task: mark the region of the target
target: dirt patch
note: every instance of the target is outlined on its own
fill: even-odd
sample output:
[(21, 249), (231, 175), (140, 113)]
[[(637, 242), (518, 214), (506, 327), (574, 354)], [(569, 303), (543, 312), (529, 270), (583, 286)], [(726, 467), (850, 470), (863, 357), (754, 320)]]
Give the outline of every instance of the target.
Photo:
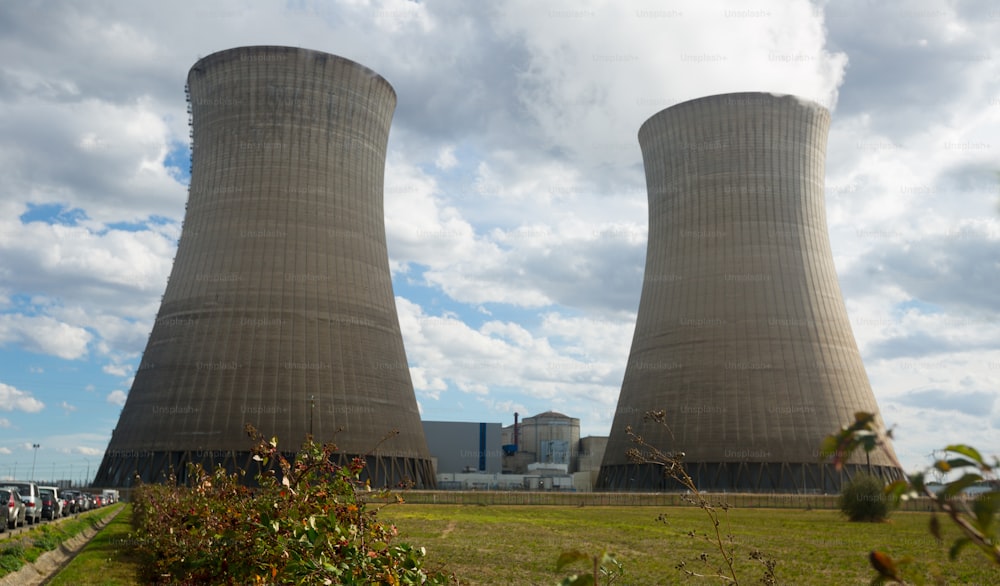
[(455, 520), (451, 520), (446, 527), (442, 532), (441, 537), (446, 537), (456, 528), (457, 524)]
[(89, 527), (82, 532), (60, 544), (55, 550), (43, 553), (34, 563), (27, 563), (19, 570), (3, 577), (0, 581), (0, 586), (34, 586), (43, 584), (60, 570), (102, 529), (121, 512), (122, 508), (99, 520), (96, 527)]

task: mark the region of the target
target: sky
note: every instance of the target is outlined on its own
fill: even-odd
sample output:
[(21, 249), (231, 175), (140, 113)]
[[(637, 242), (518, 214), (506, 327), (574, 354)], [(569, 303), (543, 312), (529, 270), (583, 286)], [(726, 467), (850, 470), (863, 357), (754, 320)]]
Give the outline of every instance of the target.
[(647, 201), (637, 130), (654, 113), (688, 99), (734, 91), (792, 93), (817, 101), (833, 111), (826, 170), (826, 203), (832, 248), (848, 315), (885, 422), (895, 430), (895, 450), (909, 471), (927, 466), (932, 451), (958, 441), (1000, 454), (1000, 82), (1000, 8), (992, 1), (885, 0), (717, 2), (674, 0), (642, 2), (408, 1), (171, 2), (34, 0), (0, 5), (0, 475), (82, 481), (95, 473), (124, 403), (165, 288), (183, 219), (190, 153), (184, 87), (188, 70), (201, 56), (245, 45), (289, 45), (333, 53), (362, 63), (388, 79), (398, 94), (386, 165), (385, 215), (390, 263), (402, 333), (423, 419), (512, 423), (515, 410), (525, 416), (552, 409), (580, 418), (582, 435), (608, 434), (633, 334), (646, 253)]

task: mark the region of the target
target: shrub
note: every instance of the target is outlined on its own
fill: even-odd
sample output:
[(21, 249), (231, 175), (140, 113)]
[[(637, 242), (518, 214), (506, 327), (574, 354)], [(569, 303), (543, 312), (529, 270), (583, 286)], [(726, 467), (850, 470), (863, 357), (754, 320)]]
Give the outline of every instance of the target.
[(852, 521), (878, 522), (887, 519), (890, 512), (889, 497), (885, 494), (883, 481), (875, 477), (867, 474), (860, 474), (851, 480), (844, 488), (839, 498), (839, 506), (841, 511)]
[(191, 487), (172, 484), (142, 485), (133, 492), (133, 519), (137, 548), (148, 555), (143, 578), (148, 582), (242, 584), (448, 584), (449, 576), (423, 570), (425, 549), (395, 542), (396, 528), (377, 519), (377, 509), (371, 506), (370, 488), (358, 479), (365, 463), (360, 457), (344, 467), (334, 463), (335, 448), (331, 443), (320, 447), (308, 439), (291, 463), (277, 450), (277, 439), (264, 440), (255, 430), (247, 428), (255, 442), (254, 457), (266, 470), (257, 477), (259, 488), (251, 489), (243, 485), (240, 474), (229, 474), (220, 468), (210, 474), (197, 465), (190, 468)]

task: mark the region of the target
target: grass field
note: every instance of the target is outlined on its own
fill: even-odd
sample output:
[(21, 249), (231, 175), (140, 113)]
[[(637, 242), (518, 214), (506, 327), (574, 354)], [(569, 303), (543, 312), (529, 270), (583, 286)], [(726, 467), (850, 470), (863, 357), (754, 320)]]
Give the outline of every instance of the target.
[(132, 550), (130, 537), (131, 525), (131, 507), (127, 504), (125, 509), (93, 538), (74, 559), (47, 584), (51, 586), (130, 585), (139, 584), (137, 560)]
[(56, 548), (63, 542), (96, 525), (100, 519), (113, 514), (118, 510), (118, 506), (105, 509), (100, 509), (55, 522), (36, 525), (17, 535), (11, 535), (0, 541), (0, 577), (21, 569), (26, 562), (34, 563), (43, 554)]
[[(403, 540), (427, 548), (429, 564), (455, 573), (464, 584), (554, 584), (567, 574), (554, 572), (556, 560), (561, 551), (576, 549), (595, 555), (605, 550), (616, 553), (627, 574), (618, 584), (649, 585), (662, 584), (722, 583), (718, 580), (686, 578), (675, 566), (683, 560), (692, 571), (704, 572), (712, 569), (698, 559), (705, 552), (714, 566), (723, 563), (720, 553), (703, 537), (712, 527), (704, 512), (694, 507), (588, 507), (429, 505), (404, 504), (386, 507), (379, 516), (396, 524)], [(826, 585), (869, 584), (873, 574), (866, 557), (871, 548), (881, 549), (896, 557), (907, 555), (913, 558), (904, 571), (915, 583), (934, 583), (934, 575), (943, 576), (947, 584), (1000, 584), (1000, 569), (990, 565), (980, 552), (967, 548), (955, 563), (948, 561), (947, 548), (958, 533), (945, 521), (945, 544), (938, 544), (927, 532), (929, 513), (896, 512), (887, 524), (849, 523), (834, 511), (736, 509), (728, 511), (736, 550), (737, 572), (742, 584), (757, 584), (764, 566), (748, 557), (755, 548), (777, 562), (775, 573), (779, 584)], [(666, 521), (656, 520), (662, 513)]]
[[(627, 575), (615, 584), (645, 586), (664, 584), (721, 584), (720, 580), (688, 578), (674, 567), (683, 560), (688, 568), (702, 573), (710, 569), (697, 558), (706, 552), (715, 566), (723, 561), (716, 549), (703, 538), (712, 527), (702, 511), (693, 507), (515, 506), (434, 505), (403, 504), (384, 507), (379, 517), (398, 525), (401, 540), (427, 548), (429, 568), (441, 568), (456, 574), (462, 584), (554, 585), (569, 572), (554, 572), (556, 559), (563, 550), (579, 549), (593, 555), (606, 550), (616, 553)], [(844, 585), (869, 583), (873, 574), (866, 557), (871, 548), (883, 549), (895, 557), (912, 556), (906, 572), (912, 583), (933, 584), (937, 574), (948, 584), (1000, 585), (1000, 571), (972, 548), (963, 552), (957, 562), (948, 562), (947, 547), (958, 533), (945, 521), (945, 542), (939, 546), (927, 531), (929, 513), (895, 512), (888, 524), (850, 524), (834, 511), (783, 509), (733, 509), (728, 513), (736, 547), (737, 571), (742, 584), (756, 584), (764, 571), (760, 563), (747, 559), (755, 548), (774, 560), (779, 585)], [(54, 581), (52, 585), (134, 585), (138, 567), (130, 554), (129, 513), (127, 509), (108, 525)]]

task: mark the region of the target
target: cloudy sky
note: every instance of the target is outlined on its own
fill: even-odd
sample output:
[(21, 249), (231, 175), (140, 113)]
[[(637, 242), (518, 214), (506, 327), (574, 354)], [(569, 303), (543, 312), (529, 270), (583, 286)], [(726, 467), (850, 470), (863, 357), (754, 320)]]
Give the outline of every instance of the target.
[(834, 111), (827, 163), (827, 208), (833, 249), (849, 316), (886, 422), (897, 427), (897, 451), (909, 470), (924, 465), (931, 450), (959, 440), (1000, 453), (1000, 163), (1000, 9), (994, 2), (882, 0), (739, 2), (670, 1), (640, 2), (289, 1), (285, 2), (0, 2), (0, 413), (0, 476), (27, 476), (37, 455), (36, 476), (82, 479), (96, 471), (143, 350), (169, 273), (184, 210), (189, 154), (184, 82), (197, 58), (234, 46), (268, 44), (299, 46), (343, 55), (375, 69), (395, 87), (399, 101), (390, 136), (385, 202), (387, 234), (398, 308), (417, 396), (425, 419), (503, 422), (552, 408), (580, 418), (583, 434), (607, 435), (629, 351), (641, 284), (647, 232), (645, 183), (636, 132), (647, 117), (677, 102), (731, 90), (794, 93), (816, 100)]

